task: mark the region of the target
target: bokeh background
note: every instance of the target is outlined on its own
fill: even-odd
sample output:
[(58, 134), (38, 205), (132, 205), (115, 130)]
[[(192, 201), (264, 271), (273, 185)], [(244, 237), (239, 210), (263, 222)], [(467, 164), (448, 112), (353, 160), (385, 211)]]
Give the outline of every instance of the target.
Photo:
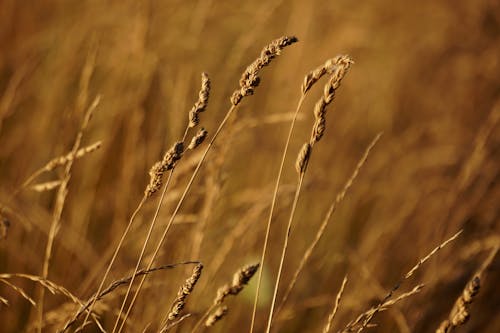
[[(176, 332), (186, 332), (211, 303), (218, 287), (227, 282), (239, 267), (259, 260), (274, 183), (291, 116), (299, 97), (304, 74), (337, 54), (350, 54), (355, 61), (329, 110), (326, 135), (313, 151), (292, 234), (281, 286), (285, 287), (327, 210), (371, 140), (379, 131), (384, 133), (348, 195), (338, 209), (276, 323), (276, 332), (321, 332), (345, 273), (349, 279), (335, 326), (336, 330), (381, 299), (406, 271), (433, 248), (462, 228), (463, 234), (418, 271), (401, 289), (408, 290), (418, 283), (427, 284), (423, 291), (375, 317), (373, 332), (433, 332), (448, 313), (457, 297), (499, 239), (500, 163), (500, 2), (492, 0), (416, 1), (153, 1), (1, 0), (0, 7), (0, 201), (3, 217), (11, 222), (6, 237), (0, 240), (0, 272), (40, 275), (56, 191), (18, 190), (25, 179), (49, 160), (70, 151), (87, 107), (99, 93), (102, 99), (83, 138), (84, 146), (102, 139), (102, 148), (75, 162), (48, 277), (84, 300), (95, 292), (111, 254), (148, 181), (148, 169), (183, 132), (191, 106), (196, 100), (202, 70), (210, 74), (212, 88), (208, 110), (202, 114), (202, 125), (212, 134), (230, 105), (229, 100), (243, 70), (269, 41), (282, 35), (296, 35), (300, 42), (288, 48), (264, 72), (254, 96), (246, 98), (207, 160), (157, 261), (160, 265), (199, 258), (206, 268), (184, 311), (194, 313)], [(258, 332), (264, 329), (296, 176), (293, 161), (313, 122), (312, 109), (322, 90), (319, 86), (308, 95), (293, 139), (272, 231), (269, 260), (264, 264), (264, 285), (257, 320)], [(154, 331), (190, 270), (182, 268), (151, 275), (127, 328), (131, 332)], [(499, 260), (495, 260), (471, 309), (471, 319), (459, 332), (496, 332), (500, 330)], [(5, 284), (0, 284), (0, 293), (11, 305), (0, 307), (0, 332), (32, 332), (34, 308)], [(129, 274), (133, 268), (158, 198), (151, 199), (142, 210), (111, 273), (113, 280)], [(210, 331), (234, 332), (250, 325), (254, 284), (229, 302), (229, 315)], [(182, 159), (160, 216), (160, 227), (164, 226), (200, 154), (195, 152)], [(44, 332), (54, 331), (76, 307), (63, 296), (46, 295)], [(105, 300), (100, 309), (104, 325), (111, 328), (124, 291), (118, 291)], [(16, 278), (12, 282), (34, 297), (39, 285)], [(34, 183), (60, 179), (63, 169), (41, 175)]]

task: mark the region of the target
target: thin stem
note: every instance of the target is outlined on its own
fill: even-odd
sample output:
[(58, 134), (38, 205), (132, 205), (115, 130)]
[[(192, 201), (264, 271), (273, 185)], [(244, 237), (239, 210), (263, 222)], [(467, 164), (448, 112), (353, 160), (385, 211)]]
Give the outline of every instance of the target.
[(259, 270), (257, 283), (256, 292), (254, 300), (252, 316), (251, 322), (250, 333), (252, 333), (254, 329), (259, 295), (261, 286), (262, 276), (262, 272), (263, 272), (270, 232), (270, 229), (276, 203), (279, 187), (280, 182), (283, 171), (285, 161), (291, 139), (292, 133), (295, 126), (296, 120), (300, 109), (302, 105), (306, 95), (302, 93), (296, 108), (295, 113), (291, 122), (289, 132), (282, 155), (281, 161), (274, 189), (270, 211), (268, 217), (265, 238), (260, 261), (261, 265), (261, 269)]
[(269, 333), (271, 328), (273, 313), (277, 297), (278, 290), (286, 253), (289, 239), (291, 231), (291, 227), (295, 213), (299, 197), (305, 174), (305, 169), (300, 173), (299, 177), (292, 207), (287, 227), (287, 230), (283, 246), (278, 273), (276, 279), (275, 285), (272, 302), (270, 310), (267, 324), (266, 333)]
[[(110, 262), (101, 281), (98, 289), (95, 295), (99, 295), (101, 292), (105, 282), (110, 272), (111, 268), (115, 261), (124, 241), (130, 230), (132, 224), (136, 216), (144, 204), (146, 200), (146, 196), (143, 197), (135, 210), (131, 216), (128, 223), (114, 252)], [(79, 327), (84, 327), (88, 320), (89, 314), (92, 313), (95, 303), (97, 299), (95, 297), (89, 307), (89, 310), (86, 315), (82, 325)]]
[[(147, 246), (152, 234), (160, 209), (160, 205), (158, 205), (155, 211), (153, 219), (151, 223), (145, 240), (142, 248), (129, 284), (119, 312), (112, 332), (115, 332), (119, 322), (127, 300), (131, 290), (135, 277), (145, 253)], [(173, 175), (174, 169), (169, 173), (166, 183), (164, 187), (160, 198), (160, 202), (162, 202), (171, 181)]]
[[(236, 105), (231, 105), (230, 109), (229, 109), (224, 118), (220, 124), (214, 135), (208, 144), (187, 185), (165, 229), (150, 260), (146, 269), (151, 268), (165, 240), (169, 230), (174, 221), (176, 216), (180, 209), (205, 159), (219, 134), (224, 127), (227, 121), (236, 108)], [(136, 291), (125, 315), (124, 316), (123, 321), (118, 333), (120, 333), (136, 300), (144, 282), (146, 277), (143, 276)], [(162, 200), (160, 200), (159, 204), (160, 208), (162, 204)]]
[(276, 316), (280, 313), (297, 281), (298, 277), (310, 258), (316, 246), (322, 237), (331, 218), (337, 208), (343, 201), (347, 193), (353, 184), (359, 173), (366, 162), (371, 151), (379, 140), (383, 133), (379, 133), (371, 142), (358, 162), (350, 177), (346, 182), (340, 193), (336, 196), (322, 222), (319, 229), (318, 229), (314, 239), (307, 248), (285, 292), (283, 297), (281, 299), (280, 303), (275, 312)]

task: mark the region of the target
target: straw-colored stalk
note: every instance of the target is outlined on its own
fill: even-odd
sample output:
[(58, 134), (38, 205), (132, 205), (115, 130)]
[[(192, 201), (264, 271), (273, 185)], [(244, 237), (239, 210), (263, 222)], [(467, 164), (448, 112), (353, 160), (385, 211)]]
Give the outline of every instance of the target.
[(273, 296), (268, 318), (266, 332), (270, 332), (279, 286), (290, 235), (292, 225), (304, 178), (309, 160), (312, 153), (312, 149), (315, 143), (319, 142), (325, 130), (326, 108), (333, 100), (337, 89), (338, 89), (343, 78), (348, 71), (353, 62), (349, 56), (338, 56), (333, 70), (329, 80), (324, 88), (323, 95), (316, 104), (314, 110), (314, 114), (316, 119), (309, 142), (304, 144), (298, 156), (296, 163), (296, 169), (298, 173), (298, 180), (294, 198), (286, 230), (284, 242), (282, 248), (279, 267), (275, 283)]
[[(71, 176), (71, 172), (74, 160), (75, 159), (70, 159), (66, 164), (63, 177), (56, 196), (56, 200), (53, 212), (52, 220), (48, 236), (45, 252), (41, 276), (45, 279), (48, 277), (49, 266), (52, 255), (52, 251), (55, 238), (60, 227), (61, 218), (68, 190), (68, 186)], [(100, 96), (97, 96), (88, 108), (84, 116), (83, 121), (72, 148), (71, 155), (75, 156), (80, 147), (84, 132), (89, 124), (92, 115), (99, 104), (100, 100)], [(45, 290), (43, 287), (40, 291), (38, 306), (38, 320), (37, 331), (41, 333), (41, 329), (43, 321), (43, 310)]]
[[(269, 64), (272, 59), (279, 55), (283, 48), (296, 42), (298, 40), (294, 37), (281, 37), (274, 41), (263, 50), (259, 58), (247, 68), (240, 81), (240, 88), (236, 90), (231, 98), (231, 105), (208, 144), (184, 190), (161, 236), (146, 268), (151, 268), (153, 264), (179, 211), (186, 197), (208, 154), (217, 138), (242, 99), (244, 97), (252, 94), (254, 90), (258, 85), (259, 81), (258, 75), (261, 69)], [(129, 306), (127, 313), (131, 310), (145, 280), (144, 276), (139, 283), (138, 287)], [(157, 209), (158, 212), (163, 202), (163, 195), (160, 199)], [(122, 328), (128, 315), (126, 313), (122, 326)], [(155, 214), (154, 220), (157, 215)]]
[(298, 277), (310, 258), (315, 248), (322, 237), (331, 218), (340, 204), (344, 199), (347, 193), (352, 186), (360, 171), (366, 162), (371, 151), (379, 140), (382, 134), (380, 132), (372, 141), (366, 149), (363, 155), (356, 166), (352, 174), (345, 184), (342, 190), (336, 197), (325, 216), (313, 240), (304, 253), (303, 257), (302, 257), (298, 267), (294, 273), (292, 278), (276, 310), (276, 316), (280, 313), (297, 281)]
[[(57, 284), (40, 276), (33, 275), (21, 273), (4, 273), (0, 275), (0, 281), (8, 285), (12, 288), (17, 292), (34, 306), (36, 306), (36, 302), (27, 295), (22, 288), (16, 286), (8, 281), (9, 280), (15, 278), (20, 278), (29, 280), (35, 282), (43, 288), (49, 291), (52, 295), (59, 294), (65, 296), (70, 299), (74, 303), (83, 306), (83, 302), (77, 297), (64, 287)], [(105, 331), (102, 325), (94, 314), (92, 314), (92, 318), (102, 333)], [(34, 325), (39, 325), (38, 321)]]
[(419, 260), (416, 265), (411, 268), (403, 277), (388, 293), (378, 305), (367, 311), (358, 316), (355, 320), (351, 321), (343, 330), (345, 332), (353, 332), (354, 328), (357, 327), (357, 333), (361, 332), (364, 328), (369, 327), (370, 323), (373, 318), (378, 312), (382, 311), (384, 307), (390, 300), (396, 291), (399, 289), (403, 282), (410, 278), (422, 265), (436, 254), (440, 250), (456, 239), (462, 232), (462, 229), (460, 231), (436, 247), (424, 257)]
[[(95, 303), (103, 298), (107, 295), (111, 293), (119, 287), (129, 284), (133, 276), (129, 276), (124, 278), (117, 280), (111, 283), (105, 288), (101, 288), (102, 290), (100, 292), (93, 295), (89, 299), (85, 304), (81, 306), (77, 313), (69, 320), (65, 323), (64, 327), (57, 332), (63, 332), (65, 331), (75, 324), (79, 317), (85, 312), (90, 312), (90, 306), (95, 304)], [(157, 272), (168, 269), (173, 269), (179, 266), (184, 265), (189, 265), (193, 264), (197, 265), (202, 263), (197, 261), (188, 261), (175, 264), (165, 265), (144, 270), (140, 270), (134, 274), (135, 277), (145, 275), (152, 273)]]
[[(145, 192), (147, 196), (157, 191), (161, 186), (163, 174), (168, 170), (170, 170), (167, 181), (167, 183), (164, 187), (157, 205), (139, 256), (133, 273), (137, 272), (144, 256), (148, 244), (151, 238), (160, 210), (162, 203), (164, 199), (174, 172), (175, 166), (182, 156), (184, 149), (184, 143), (190, 130), (199, 124), (199, 113), (204, 112), (208, 105), (208, 100), (211, 86), (208, 74), (202, 72), (201, 85), (198, 101), (194, 105), (189, 113), (189, 119), (181, 141), (177, 142), (165, 155), (162, 160), (154, 165), (154, 170), (150, 171), (151, 180)], [(134, 274), (122, 303), (113, 331), (114, 333), (117, 328), (133, 284), (135, 275)], [(118, 330), (119, 333), (123, 328), (134, 303), (139, 290), (142, 286), (144, 279), (142, 279), (126, 312), (123, 318), (122, 323)], [(192, 149), (196, 148), (204, 139), (207, 133), (202, 129), (192, 138), (195, 143)]]
[[(327, 62), (309, 73), (305, 76), (301, 91), (302, 91), (300, 98), (297, 104), (296, 109), (291, 120), (287, 138), (285, 142), (284, 148), (282, 153), (281, 160), (273, 191), (273, 195), (266, 225), (266, 229), (263, 247), (262, 246), (261, 262), (264, 268), (265, 263), (270, 232), (270, 229), (275, 208), (282, 174), (292, 135), (298, 115), (305, 98), (307, 91), (325, 74), (333, 69), (332, 64), (336, 62), (337, 57), (327, 61)], [(258, 273), (257, 284), (253, 307), (251, 322), (250, 333), (252, 333), (254, 329), (258, 302), (262, 279), (262, 275), (263, 269)]]
[(329, 333), (331, 329), (333, 320), (334, 319), (339, 308), (341, 299), (347, 282), (347, 276), (345, 276), (342, 283), (338, 293), (337, 294), (335, 301), (334, 306), (331, 312), (328, 317), (327, 323), (323, 329), (323, 333)]

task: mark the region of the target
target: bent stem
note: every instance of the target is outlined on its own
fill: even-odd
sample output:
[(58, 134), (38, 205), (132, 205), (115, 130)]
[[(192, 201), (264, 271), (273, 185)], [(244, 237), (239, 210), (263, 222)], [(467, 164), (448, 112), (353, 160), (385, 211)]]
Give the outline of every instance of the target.
[(305, 98), (305, 94), (301, 94), (301, 96), (297, 105), (293, 118), (291, 122), (289, 131), (288, 135), (283, 152), (279, 169), (274, 189), (270, 211), (268, 217), (265, 238), (260, 261), (261, 265), (261, 269), (259, 270), (257, 283), (256, 292), (254, 300), (252, 316), (251, 322), (250, 333), (252, 333), (254, 329), (257, 308), (259, 295), (261, 286), (262, 274), (264, 268), (264, 264), (266, 256), (270, 232), (270, 229), (276, 203), (279, 187), (280, 182), (289, 145), (298, 114), (301, 107)]
[(279, 268), (278, 273), (276, 279), (275, 285), (272, 302), (270, 310), (267, 324), (266, 333), (270, 332), (272, 321), (274, 309), (277, 297), (278, 290), (286, 253), (289, 239), (291, 231), (291, 227), (295, 213), (302, 186), (306, 168), (305, 167), (301, 173), (300, 173), (298, 182), (290, 215), (288, 222), (287, 229), (281, 255)]

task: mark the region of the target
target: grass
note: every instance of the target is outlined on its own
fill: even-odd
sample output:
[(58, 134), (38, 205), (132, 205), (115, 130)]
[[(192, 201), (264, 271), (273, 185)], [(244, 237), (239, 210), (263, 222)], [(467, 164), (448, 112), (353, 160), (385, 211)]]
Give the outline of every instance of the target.
[(0, 58), (0, 318), (3, 332), (363, 332), (406, 332), (497, 331), (499, 327), (496, 284), (499, 240), (498, 204), (500, 98), (498, 94), (496, 29), (497, 11), (490, 1), (473, 5), (464, 0), (453, 3), (364, 4), (281, 1), (233, 5), (224, 2), (176, 3), (155, 2), (112, 4), (58, 2), (28, 5), (10, 0), (0, 4), (0, 41), (5, 51)]

